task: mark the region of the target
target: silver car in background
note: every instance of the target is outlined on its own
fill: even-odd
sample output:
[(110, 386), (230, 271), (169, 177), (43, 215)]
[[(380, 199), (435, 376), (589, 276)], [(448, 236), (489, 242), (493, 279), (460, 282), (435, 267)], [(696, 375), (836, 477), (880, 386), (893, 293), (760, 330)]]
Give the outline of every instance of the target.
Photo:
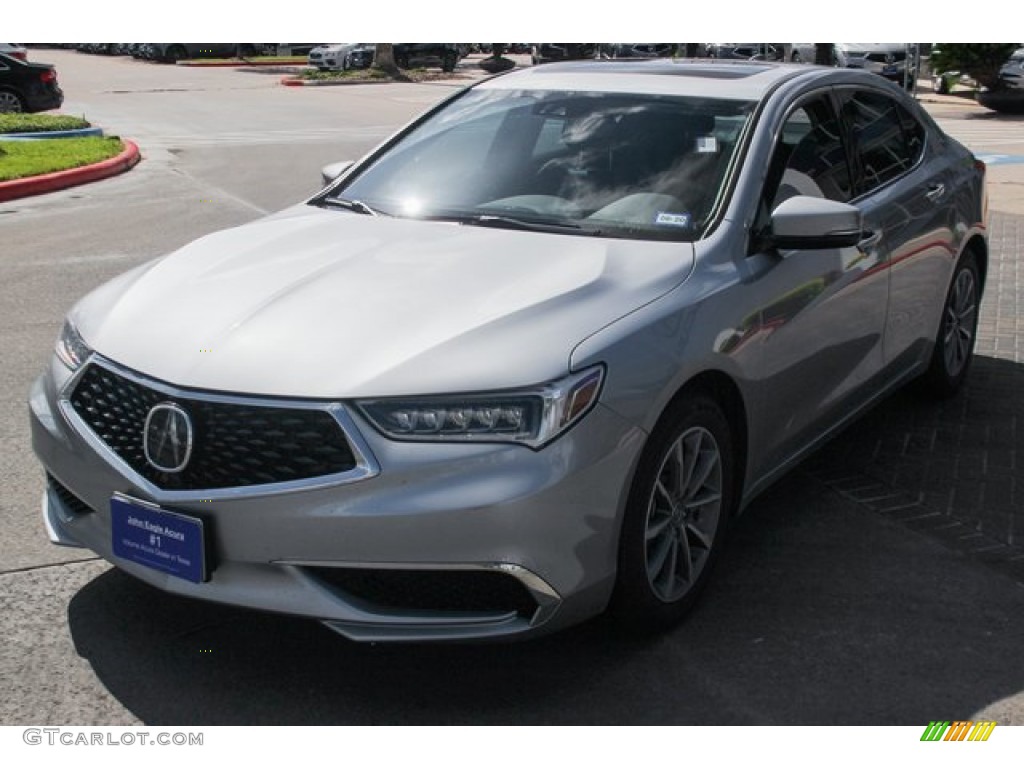
[(911, 45), (904, 43), (834, 43), (833, 48), (833, 56), (836, 66), (863, 69), (885, 78), (910, 90), (916, 77), (915, 57)]
[(34, 449), (46, 470), (43, 519), (54, 543), (87, 547), (142, 580), (176, 594), (315, 618), (351, 638), (365, 640), (477, 639), (541, 634), (608, 611), (628, 626), (652, 631), (674, 625), (691, 609), (709, 578), (735, 516), (771, 483), (858, 414), (908, 381), (944, 397), (960, 389), (969, 370), (988, 257), (983, 164), (948, 136), (903, 91), (864, 71), (761, 62), (646, 61), (552, 64), (491, 78), (448, 98), (363, 159), (333, 170), (334, 182), (307, 202), (248, 225), (213, 234), (122, 275), (83, 298), (68, 314), (52, 360), (29, 396)]

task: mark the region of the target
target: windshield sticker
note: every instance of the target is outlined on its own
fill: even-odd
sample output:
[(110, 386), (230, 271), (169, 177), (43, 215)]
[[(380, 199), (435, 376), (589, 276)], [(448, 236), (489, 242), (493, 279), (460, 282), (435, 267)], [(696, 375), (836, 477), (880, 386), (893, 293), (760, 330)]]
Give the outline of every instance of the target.
[(658, 225), (665, 225), (679, 227), (689, 227), (691, 223), (691, 215), (688, 213), (657, 212), (654, 223)]
[(718, 151), (717, 140), (715, 136), (704, 136), (696, 138), (696, 153), (714, 153)]

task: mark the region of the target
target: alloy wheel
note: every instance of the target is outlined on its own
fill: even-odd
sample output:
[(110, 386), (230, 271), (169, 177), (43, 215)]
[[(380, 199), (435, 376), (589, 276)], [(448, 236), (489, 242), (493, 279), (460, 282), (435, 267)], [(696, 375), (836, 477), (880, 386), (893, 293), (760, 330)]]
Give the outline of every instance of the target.
[(659, 600), (669, 603), (679, 600), (694, 586), (707, 563), (720, 522), (722, 507), (722, 459), (716, 439), (707, 429), (697, 426), (686, 431), (672, 444), (663, 459), (648, 501), (645, 535), (647, 577), (652, 590)]
[(15, 93), (8, 91), (0, 91), (0, 113), (19, 113), (23, 111), (21, 101)]
[(969, 359), (974, 339), (977, 307), (975, 278), (971, 270), (963, 269), (957, 276), (944, 312), (943, 339), (943, 355), (947, 373), (952, 377), (959, 375)]

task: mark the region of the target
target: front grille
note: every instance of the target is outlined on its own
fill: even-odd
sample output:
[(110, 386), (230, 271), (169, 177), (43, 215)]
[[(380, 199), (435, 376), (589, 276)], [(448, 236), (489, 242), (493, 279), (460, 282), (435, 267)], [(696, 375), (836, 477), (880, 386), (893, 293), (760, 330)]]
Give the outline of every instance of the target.
[[(349, 471), (356, 466), (355, 456), (337, 421), (323, 410), (216, 402), (164, 393), (94, 364), (86, 370), (70, 396), (71, 406), (92, 431), (135, 471), (160, 488), (170, 490), (200, 490), (259, 485), (307, 479)], [(144, 424), (151, 408), (161, 402), (174, 402), (189, 414), (194, 430), (192, 455), (186, 467), (178, 473), (163, 472), (150, 465), (144, 454)]]
[(346, 593), (381, 608), (420, 611), (453, 612), (515, 613), (528, 618), (537, 612), (538, 604), (524, 585), (511, 575), (502, 572), (481, 570), (417, 570), (311, 567), (305, 570), (321, 581)]
[(92, 508), (68, 489), (47, 472), (47, 480), (50, 487), (55, 493), (65, 507), (75, 514), (85, 514), (95, 512)]

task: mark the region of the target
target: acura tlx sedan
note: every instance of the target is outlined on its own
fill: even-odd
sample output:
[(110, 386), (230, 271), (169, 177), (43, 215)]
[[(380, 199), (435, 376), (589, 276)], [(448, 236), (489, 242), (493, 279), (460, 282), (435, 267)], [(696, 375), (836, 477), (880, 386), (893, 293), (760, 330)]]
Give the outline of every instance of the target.
[(334, 166), (328, 186), (309, 201), (254, 223), (205, 237), (164, 258), (142, 265), (87, 295), (69, 312), (50, 364), (30, 394), (34, 449), (47, 471), (42, 516), (54, 543), (87, 547), (124, 570), (170, 593), (316, 618), (349, 638), (374, 641), (485, 638), (546, 633), (608, 610), (625, 625), (651, 631), (674, 625), (693, 606), (720, 555), (730, 523), (769, 484), (862, 411), (911, 379), (940, 397), (955, 393), (968, 375), (987, 264), (985, 167), (895, 86), (867, 72), (759, 62), (567, 62), (511, 72), (460, 91), (356, 163)]

